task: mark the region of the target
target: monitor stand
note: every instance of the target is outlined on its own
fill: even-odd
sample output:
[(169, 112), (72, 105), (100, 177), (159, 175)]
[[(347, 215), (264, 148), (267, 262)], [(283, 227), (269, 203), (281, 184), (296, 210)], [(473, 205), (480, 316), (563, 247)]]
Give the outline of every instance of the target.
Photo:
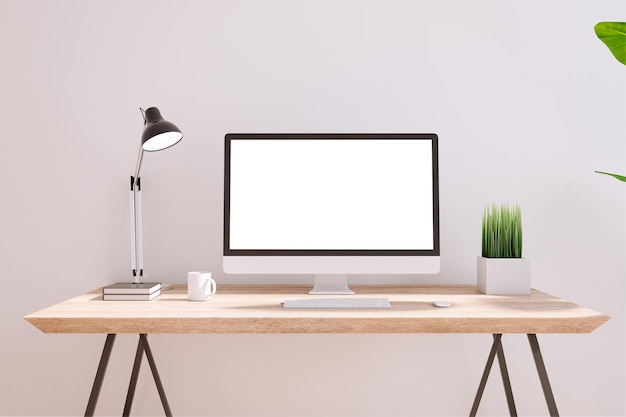
[(348, 288), (347, 275), (343, 274), (324, 274), (322, 275), (316, 275), (313, 289), (308, 293), (314, 295), (327, 295), (336, 294), (351, 295), (356, 293)]

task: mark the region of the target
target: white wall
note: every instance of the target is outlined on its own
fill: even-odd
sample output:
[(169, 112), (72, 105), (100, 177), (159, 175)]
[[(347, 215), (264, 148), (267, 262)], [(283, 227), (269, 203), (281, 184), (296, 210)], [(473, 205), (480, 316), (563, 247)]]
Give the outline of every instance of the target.
[[(24, 315), (106, 284), (127, 279), (130, 265), (127, 181), (134, 168), (142, 122), (138, 107), (156, 106), (185, 132), (183, 142), (166, 152), (147, 155), (142, 166), (146, 269), (153, 279), (184, 283), (187, 270), (210, 269), (220, 283), (258, 283), (258, 276), (225, 276), (221, 270), (223, 136), (228, 132), (436, 132), (440, 136), (442, 271), (438, 276), (394, 278), (396, 283), (474, 284), (482, 206), (492, 202), (520, 202), (524, 214), (525, 254), (532, 262), (534, 287), (609, 314), (613, 319), (590, 335), (546, 335), (539, 338), (562, 416), (625, 415), (625, 185), (592, 172), (597, 169), (626, 172), (626, 71), (594, 35), (593, 26), (601, 20), (626, 20), (624, 1), (319, 1), (84, 1), (0, 0), (0, 143), (0, 274), (2, 293), (0, 324), (0, 415), (82, 415), (105, 337), (101, 335), (44, 335), (22, 319)], [(492, 338), (487, 335), (354, 335), (192, 336), (154, 335), (150, 338), (174, 413), (185, 416), (467, 416)], [(524, 336), (504, 338), (519, 414), (544, 416), (547, 411)], [(120, 415), (137, 339), (119, 336), (97, 412), (101, 415)], [(153, 382), (142, 372), (133, 414), (161, 415)], [(489, 383), (479, 415), (496, 416), (508, 413), (497, 372)]]

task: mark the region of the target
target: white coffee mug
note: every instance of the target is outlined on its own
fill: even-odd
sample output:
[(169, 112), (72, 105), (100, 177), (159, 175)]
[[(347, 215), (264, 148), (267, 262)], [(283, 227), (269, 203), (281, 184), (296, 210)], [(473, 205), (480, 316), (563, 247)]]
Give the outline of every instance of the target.
[(188, 300), (195, 301), (205, 301), (210, 300), (212, 295), (216, 294), (216, 282), (211, 277), (211, 272), (197, 271), (197, 272), (188, 272)]

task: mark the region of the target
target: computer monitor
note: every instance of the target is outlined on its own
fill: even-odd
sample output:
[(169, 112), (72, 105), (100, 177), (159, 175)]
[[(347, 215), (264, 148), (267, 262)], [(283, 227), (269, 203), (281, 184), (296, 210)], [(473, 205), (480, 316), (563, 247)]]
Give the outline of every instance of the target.
[(311, 294), (353, 294), (347, 283), (348, 274), (435, 274), (440, 267), (438, 160), (438, 138), (436, 134), (226, 134), (225, 140), (224, 226), (223, 267), (228, 274), (315, 274), (315, 282)]

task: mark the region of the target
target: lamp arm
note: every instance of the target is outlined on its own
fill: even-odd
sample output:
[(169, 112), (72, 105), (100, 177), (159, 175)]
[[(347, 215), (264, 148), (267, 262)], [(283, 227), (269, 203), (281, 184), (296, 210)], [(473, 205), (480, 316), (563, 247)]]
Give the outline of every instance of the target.
[(137, 257), (136, 234), (136, 215), (135, 192), (134, 188), (135, 182), (135, 177), (131, 176), (130, 203), (130, 210), (131, 244), (131, 256), (132, 274), (136, 284), (137, 282)]
[(141, 282), (143, 279), (144, 274), (143, 261), (143, 243), (142, 220), (142, 209), (141, 190), (140, 181), (138, 178), (137, 183), (137, 187), (135, 187), (136, 220), (136, 237), (137, 259), (138, 276), (137, 280)]
[(132, 184), (131, 182), (131, 189), (135, 188), (135, 186), (138, 186), (139, 180), (139, 175), (141, 167), (143, 156), (144, 151), (142, 147), (140, 147), (138, 156), (136, 166), (134, 177), (130, 177), (134, 179)]
[(131, 253), (132, 273), (134, 278), (134, 282), (138, 283), (142, 281), (143, 273), (143, 250), (142, 227), (141, 184), (139, 174), (141, 168), (141, 164), (144, 150), (140, 147), (137, 163), (134, 176), (131, 176), (130, 203), (131, 231)]

